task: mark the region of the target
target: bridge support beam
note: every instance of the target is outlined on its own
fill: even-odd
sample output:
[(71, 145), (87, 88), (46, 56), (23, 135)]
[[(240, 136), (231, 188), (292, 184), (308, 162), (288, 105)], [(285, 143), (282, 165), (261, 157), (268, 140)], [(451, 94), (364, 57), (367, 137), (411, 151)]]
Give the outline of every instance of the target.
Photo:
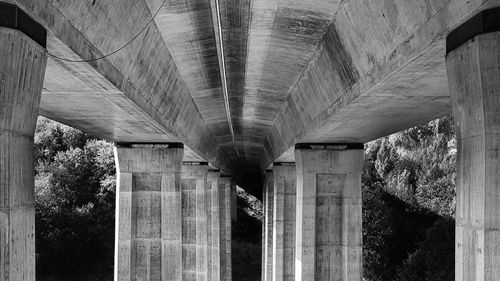
[[(485, 17), (480, 21), (466, 23), (465, 27), (474, 28), (480, 31), (478, 34), (470, 33), (471, 37), (462, 39), (473, 39), (458, 45), (456, 39), (468, 33), (459, 30), (458, 35), (452, 32), (447, 39), (448, 51), (446, 59), (454, 116), (457, 126), (457, 141), (458, 151), (457, 174), (456, 244), (456, 264), (455, 269), (457, 281), (500, 281), (500, 131), (500, 32), (486, 29), (495, 26), (490, 20), (495, 20), (497, 29), (499, 29), (500, 10), (492, 17)], [(476, 16), (482, 18), (484, 14)]]
[(228, 281), (232, 281), (232, 209), (232, 182), (231, 177), (227, 176), (221, 176), (219, 179), (221, 202), (220, 208), (221, 212), (221, 225), (222, 247), (222, 251), (221, 266), (222, 264), (221, 275), (222, 275), (221, 280)]
[(272, 281), (273, 249), (273, 214), (274, 206), (273, 208), (274, 200), (273, 201), (274, 193), (273, 174), (272, 170), (268, 170), (265, 174), (264, 190), (263, 195), (263, 211), (264, 217), (263, 228), (262, 251), (263, 256), (262, 261), (262, 281)]
[(39, 32), (43, 42), (37, 41), (19, 30), (23, 30), (22, 23), (13, 20), (19, 18), (26, 19), (26, 15), (13, 6), (0, 3), (0, 12), (2, 12), (2, 20), (0, 24), (0, 280), (11, 281), (35, 281), (35, 225), (33, 141), (46, 66), (47, 56), (44, 42), (46, 38), (45, 30), (34, 22), (31, 30)]
[(317, 145), (297, 144), (295, 151), (296, 167), (297, 171), (296, 246), (295, 281), (325, 281), (329, 280), (356, 281), (362, 280), (362, 224), (361, 177), (363, 154), (363, 144)]
[(117, 170), (117, 199), (115, 267), (115, 280), (165, 280), (182, 281), (182, 243), (181, 198), (181, 166), (183, 154), (182, 144), (172, 144), (170, 145), (117, 145), (115, 149), (115, 158)]
[(272, 271), (273, 275), (273, 281), (294, 281), (295, 271), (295, 233), (296, 225), (295, 221), (296, 205), (296, 174), (295, 163), (275, 163), (273, 166), (274, 183), (273, 226), (273, 267)]

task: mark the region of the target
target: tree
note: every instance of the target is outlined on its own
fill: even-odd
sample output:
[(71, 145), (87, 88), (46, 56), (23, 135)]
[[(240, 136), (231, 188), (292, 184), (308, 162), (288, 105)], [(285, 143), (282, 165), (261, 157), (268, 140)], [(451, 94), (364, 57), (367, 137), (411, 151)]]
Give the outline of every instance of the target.
[(449, 280), (454, 274), (454, 242), (455, 182), (456, 156), (454, 125), (451, 117), (445, 117), (372, 142), (366, 145), (363, 175), (363, 234), (364, 278), (371, 281), (388, 280), (386, 281)]
[(37, 279), (49, 278), (79, 280), (111, 280), (113, 269), (114, 225), (115, 172), (112, 143), (95, 139), (79, 131), (42, 118), (39, 123), (35, 140), (36, 171), (35, 184), (37, 271)]

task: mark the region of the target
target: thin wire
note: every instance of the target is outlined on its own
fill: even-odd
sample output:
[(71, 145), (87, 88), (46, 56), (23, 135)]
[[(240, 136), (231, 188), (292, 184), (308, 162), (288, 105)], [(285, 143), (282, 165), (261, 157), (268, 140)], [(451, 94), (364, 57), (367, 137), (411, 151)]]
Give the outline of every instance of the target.
[(160, 12), (167, 0), (164, 0), (163, 2), (157, 11), (143, 28), (127, 43), (118, 49), (106, 55), (96, 58), (93, 59), (79, 60), (68, 59), (57, 56), (49, 52), (48, 53), (50, 56), (56, 59), (64, 61), (73, 62), (90, 62), (99, 60), (104, 59), (115, 54), (119, 52), (125, 48), (137, 39), (149, 26)]

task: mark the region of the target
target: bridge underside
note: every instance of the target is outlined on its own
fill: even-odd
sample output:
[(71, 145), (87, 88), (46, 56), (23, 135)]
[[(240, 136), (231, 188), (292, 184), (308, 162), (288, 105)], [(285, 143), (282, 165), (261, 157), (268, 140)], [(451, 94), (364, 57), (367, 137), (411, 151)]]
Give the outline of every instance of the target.
[[(263, 281), (362, 280), (362, 221), (361, 178), (363, 162), (363, 143), (452, 112), (457, 125), (456, 281), (498, 281), (500, 257), (500, 179), (500, 112), (500, 8), (500, 0), (369, 1), (365, 0), (212, 0), (94, 0), (12, 0), (0, 4), (0, 281), (35, 281), (33, 137), (38, 113), (114, 142), (117, 168), (117, 195), (115, 280), (231, 281), (231, 225), (236, 216), (236, 177), (242, 186), (254, 185), (254, 193), (264, 187), (265, 222), (263, 264)], [(266, 168), (264, 184), (258, 182)]]
[[(445, 66), (445, 37), (450, 31), (481, 10), (496, 5), (498, 1), (441, 0), (437, 1), (367, 1), (359, 0), (339, 1), (241, 0), (237, 1), (171, 0), (89, 1), (9, 0), (20, 7), (48, 30), (47, 48), (49, 55), (39, 114), (119, 143), (156, 143), (181, 142), (186, 145), (186, 160), (206, 161), (230, 174), (237, 175), (252, 171), (260, 172), (274, 161), (293, 161), (292, 145), (302, 142), (363, 143), (449, 113), (451, 109)], [(138, 38), (117, 53), (98, 60), (130, 42), (137, 33)]]

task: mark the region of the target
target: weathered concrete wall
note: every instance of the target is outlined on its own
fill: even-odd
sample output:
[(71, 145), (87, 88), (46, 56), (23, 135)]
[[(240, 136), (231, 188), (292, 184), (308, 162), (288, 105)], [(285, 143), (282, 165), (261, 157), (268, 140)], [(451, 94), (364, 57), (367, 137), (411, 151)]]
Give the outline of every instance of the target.
[(361, 175), (363, 155), (363, 149), (334, 150), (318, 149), (295, 149), (297, 176), (296, 247), (295, 280), (300, 281), (314, 280), (319, 281), (336, 280), (349, 281), (362, 281), (362, 242)]
[(458, 156), (457, 179), (456, 242), (456, 251), (455, 280), (460, 281), (472, 280), (483, 281), (500, 280), (500, 183), (499, 179), (500, 171), (500, 157), (499, 153), (500, 127), (500, 32), (479, 35), (448, 54), (446, 59), (455, 120), (457, 125)]
[(263, 230), (264, 234), (262, 247), (263, 257), (262, 268), (263, 266), (262, 281), (272, 281), (273, 263), (273, 232), (274, 190), (274, 179), (272, 171), (266, 171), (265, 178), (263, 198), (263, 207), (264, 221)]
[(0, 280), (11, 281), (35, 281), (35, 228), (33, 140), (47, 59), (47, 54), (44, 48), (19, 31), (8, 28), (0, 27), (0, 154)]
[(162, 279), (178, 281), (182, 281), (182, 251), (183, 227), (181, 217), (181, 168), (183, 148), (170, 148), (160, 145), (133, 145), (129, 147), (119, 146), (115, 148), (115, 158), (117, 170), (117, 199), (115, 251), (115, 280), (158, 280)]
[(275, 163), (273, 166), (274, 185), (273, 208), (273, 250), (273, 270), (272, 268), (273, 281), (295, 281), (295, 247), (296, 219), (296, 184), (297, 180), (296, 173), (295, 164), (287, 163)]

